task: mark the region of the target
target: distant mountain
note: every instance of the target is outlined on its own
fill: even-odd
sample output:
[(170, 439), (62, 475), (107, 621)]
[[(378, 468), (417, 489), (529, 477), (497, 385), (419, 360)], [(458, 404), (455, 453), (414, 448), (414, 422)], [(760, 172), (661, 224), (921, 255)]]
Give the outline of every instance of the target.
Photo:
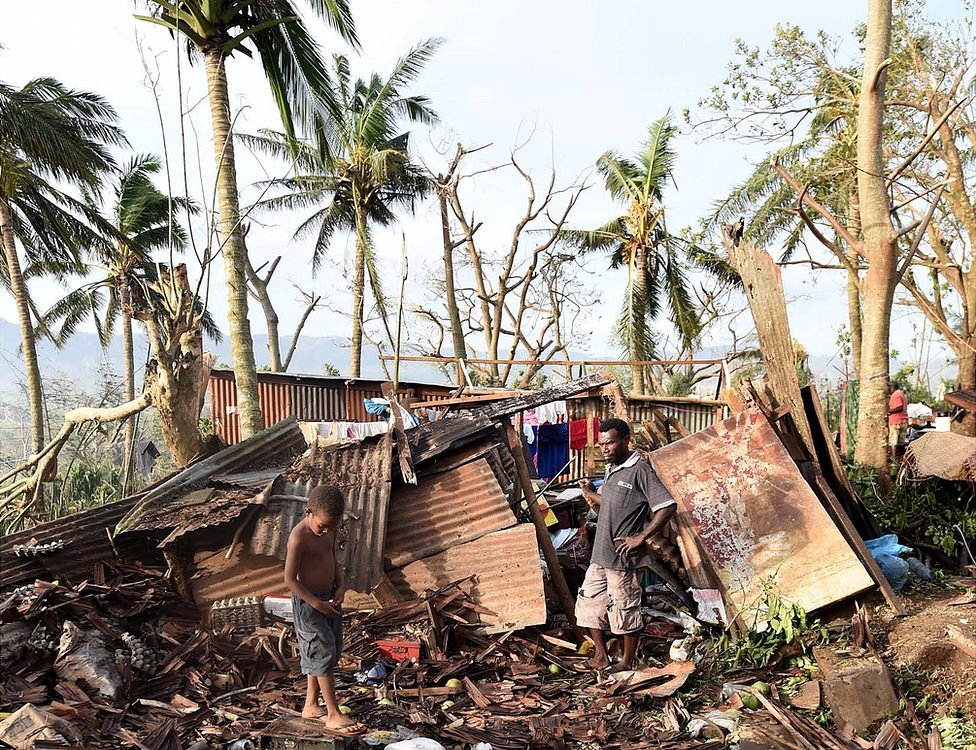
[[(115, 336), (108, 350), (103, 352), (95, 333), (81, 332), (72, 337), (60, 351), (47, 340), (38, 341), (38, 358), (44, 376), (67, 377), (74, 379), (80, 389), (89, 389), (99, 382), (99, 372), (106, 362), (116, 373), (122, 373), (123, 363), (121, 339)], [(348, 372), (350, 352), (348, 339), (335, 336), (315, 336), (303, 334), (289, 369), (292, 373), (323, 374), (323, 366), (328, 362), (342, 373)], [(0, 360), (13, 364), (17, 371), (23, 372), (17, 365), (20, 360), (20, 334), (17, 324), (0, 318)], [(402, 363), (401, 379), (441, 383), (443, 379), (435, 368), (421, 363)], [(362, 373), (364, 378), (383, 378), (383, 370), (374, 350), (365, 349), (363, 353)], [(207, 349), (217, 356), (218, 365), (230, 368), (232, 361), (229, 342), (226, 338), (221, 343), (207, 342)], [(254, 349), (258, 368), (267, 367), (269, 363), (266, 334), (254, 335)], [(134, 342), (138, 371), (145, 360), (147, 349), (146, 338), (137, 334)], [(0, 378), (0, 393), (14, 391), (17, 376)]]

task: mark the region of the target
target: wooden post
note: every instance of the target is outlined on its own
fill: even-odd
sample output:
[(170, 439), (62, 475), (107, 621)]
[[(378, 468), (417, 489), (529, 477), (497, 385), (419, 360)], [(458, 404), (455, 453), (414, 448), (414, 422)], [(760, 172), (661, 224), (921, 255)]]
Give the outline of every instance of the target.
[(518, 475), (519, 483), (535, 528), (538, 542), (549, 569), (551, 579), (561, 606), (577, 637), (581, 641), (584, 634), (576, 624), (575, 613), (575, 603), (559, 563), (558, 558), (543, 517), (525, 460), (520, 436), (509, 420), (505, 420), (506, 428)]
[(723, 241), (732, 263), (742, 280), (744, 291), (750, 307), (767, 373), (766, 382), (770, 387), (778, 404), (789, 409), (802, 442), (811, 455), (816, 455), (811, 432), (803, 406), (795, 363), (795, 358), (782, 282), (781, 269), (766, 251), (756, 247), (751, 241), (741, 241), (741, 227), (725, 225)]

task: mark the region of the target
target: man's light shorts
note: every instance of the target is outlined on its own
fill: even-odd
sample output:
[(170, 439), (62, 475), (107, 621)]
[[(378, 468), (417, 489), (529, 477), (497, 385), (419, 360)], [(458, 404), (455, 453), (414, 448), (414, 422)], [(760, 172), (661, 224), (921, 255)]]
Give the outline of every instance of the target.
[(592, 562), (587, 570), (584, 581), (580, 589), (575, 609), (577, 624), (581, 627), (608, 630), (617, 635), (634, 633), (642, 629), (644, 624), (641, 614), (641, 585), (644, 569), (626, 570), (614, 570), (605, 568)]

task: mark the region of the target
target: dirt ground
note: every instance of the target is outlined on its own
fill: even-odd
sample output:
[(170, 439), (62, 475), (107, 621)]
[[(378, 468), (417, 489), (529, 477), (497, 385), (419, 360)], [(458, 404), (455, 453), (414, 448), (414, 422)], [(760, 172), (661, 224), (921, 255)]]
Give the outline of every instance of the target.
[(976, 660), (959, 649), (947, 638), (946, 628), (953, 624), (970, 633), (976, 632), (976, 586), (947, 589), (902, 598), (910, 615), (902, 618), (890, 618), (878, 613), (887, 634), (879, 634), (879, 649), (901, 683), (921, 710), (938, 712), (939, 705), (962, 710), (965, 715), (976, 716)]

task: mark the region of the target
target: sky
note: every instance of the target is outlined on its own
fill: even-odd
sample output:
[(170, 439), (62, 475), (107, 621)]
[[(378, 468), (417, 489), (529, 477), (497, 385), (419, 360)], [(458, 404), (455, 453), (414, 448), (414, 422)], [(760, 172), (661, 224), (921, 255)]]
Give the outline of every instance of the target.
[[(445, 162), (440, 153), (460, 142), (468, 146), (492, 145), (471, 163), (484, 166), (504, 161), (513, 147), (531, 137), (518, 159), (541, 182), (554, 169), (558, 186), (589, 182), (569, 222), (576, 227), (595, 227), (617, 213), (591, 167), (605, 149), (636, 152), (650, 123), (669, 111), (679, 118), (722, 79), (737, 38), (761, 47), (771, 38), (776, 23), (790, 23), (844, 37), (864, 16), (866, 3), (837, 0), (787, 4), (770, 0), (667, 2), (657, 0), (496, 2), (479, 4), (468, 0), (353, 0), (352, 5), (363, 51), (353, 62), (354, 74), (387, 73), (401, 54), (422, 39), (437, 37), (445, 41), (411, 91), (428, 95), (442, 122), (432, 131), (418, 130), (411, 136), (418, 158), (435, 170)], [(189, 65), (165, 30), (132, 19), (145, 6), (128, 0), (48, 0), (44, 4), (4, 3), (0, 11), (0, 80), (19, 85), (36, 76), (53, 76), (71, 87), (99, 92), (115, 107), (135, 152), (165, 153), (176, 192), (183, 192), (179, 95), (182, 85), (189, 193), (212, 205), (213, 157), (203, 69)], [(295, 285), (324, 295), (332, 309), (315, 312), (306, 330), (319, 335), (348, 335), (351, 299), (340, 274), (351, 260), (349, 239), (337, 237), (318, 279), (310, 274), (310, 241), (291, 241), (300, 215), (257, 215), (248, 241), (257, 266), (281, 253), (284, 257), (272, 287), (284, 333), (291, 330), (303, 307)], [(670, 229), (693, 225), (724, 192), (747, 175), (763, 153), (729, 142), (708, 139), (685, 128), (677, 141), (678, 158), (666, 201)], [(784, 274), (793, 334), (811, 354), (829, 357), (837, 352), (836, 336), (846, 317), (842, 275), (787, 268)], [(393, 293), (400, 263), (400, 231), (404, 231), (411, 261), (407, 298), (419, 302), (429, 295), (425, 283), (440, 250), (440, 226), (435, 203), (427, 202), (395, 230), (376, 235), (380, 266)], [(623, 273), (607, 272), (604, 259), (593, 259), (583, 280), (592, 302), (577, 331), (578, 350), (597, 356), (620, 354), (610, 335), (624, 283)], [(503, 245), (525, 197), (512, 177), (494, 173), (475, 180), (466, 195), (485, 223), (481, 240), (486, 247)], [(234, 58), (227, 67), (237, 130), (247, 132), (279, 125), (257, 61)], [(284, 167), (238, 148), (242, 204), (259, 195), (252, 183), (284, 172)], [(209, 307), (226, 331), (220, 263), (211, 268)], [(892, 346), (909, 350), (913, 318), (896, 307)], [(57, 298), (60, 290), (50, 283), (33, 282), (32, 291), (43, 309)], [(932, 0), (929, 13), (942, 17), (961, 12), (959, 0)], [(316, 36), (329, 53), (344, 50), (333, 34), (315, 22)], [(0, 318), (16, 319), (11, 298), (0, 294)], [(255, 303), (250, 314), (252, 329), (263, 332), (265, 324)], [(729, 341), (728, 330), (716, 330), (708, 343), (720, 345)], [(202, 244), (206, 233), (198, 222), (194, 234)], [(148, 81), (154, 78), (161, 116)]]

